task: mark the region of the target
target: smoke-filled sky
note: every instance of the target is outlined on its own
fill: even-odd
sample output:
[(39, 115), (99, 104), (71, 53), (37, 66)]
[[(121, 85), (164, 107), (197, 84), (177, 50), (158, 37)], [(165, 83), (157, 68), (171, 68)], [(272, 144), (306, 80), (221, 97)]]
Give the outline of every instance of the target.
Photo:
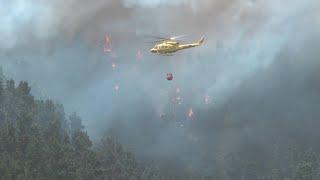
[[(84, 123), (90, 135), (97, 138), (106, 131), (117, 133), (138, 152), (147, 156), (172, 156), (191, 152), (195, 153), (204, 152), (202, 145), (215, 138), (220, 139), (212, 144), (225, 142), (224, 147), (231, 150), (239, 144), (244, 132), (247, 132), (245, 121), (238, 131), (220, 132), (219, 137), (215, 137), (217, 129), (213, 120), (228, 109), (228, 114), (239, 121), (252, 119), (251, 127), (263, 127), (270, 118), (280, 118), (304, 117), (307, 112), (311, 118), (319, 117), (315, 110), (318, 106), (319, 84), (319, 69), (318, 55), (320, 20), (320, 5), (319, 0), (150, 0), (4, 0), (0, 2), (0, 50), (1, 64), (7, 76), (31, 82), (35, 95), (49, 97), (64, 104), (67, 112), (77, 111), (84, 119)], [(196, 41), (204, 34), (205, 42), (203, 46), (179, 52), (173, 56), (159, 56), (148, 53), (153, 44), (145, 43), (149, 36), (167, 36), (187, 34), (186, 42)], [(163, 125), (160, 116), (180, 122), (176, 127)], [(105, 35), (109, 36), (111, 52), (104, 52)], [(164, 78), (167, 72), (173, 73), (175, 79), (170, 82)], [(172, 105), (172, 97), (181, 98), (181, 105)], [(194, 114), (192, 118), (188, 118), (191, 108)], [(259, 130), (250, 130), (253, 134)], [(198, 150), (193, 151), (197, 143)], [(270, 127), (278, 125), (270, 123)], [(281, 115), (276, 114), (281, 110)]]

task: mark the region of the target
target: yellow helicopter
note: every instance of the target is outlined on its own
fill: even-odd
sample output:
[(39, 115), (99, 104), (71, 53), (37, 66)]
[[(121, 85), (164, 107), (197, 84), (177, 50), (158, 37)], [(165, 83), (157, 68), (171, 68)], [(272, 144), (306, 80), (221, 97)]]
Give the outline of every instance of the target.
[(157, 43), (151, 50), (150, 48), (150, 52), (153, 53), (164, 55), (173, 55), (171, 54), (181, 50), (191, 48), (202, 45), (204, 41), (204, 36), (197, 42), (186, 44), (182, 44), (177, 41), (178, 37), (179, 38), (183, 36), (175, 36), (177, 37), (163, 38), (158, 38), (159, 40), (153, 42)]

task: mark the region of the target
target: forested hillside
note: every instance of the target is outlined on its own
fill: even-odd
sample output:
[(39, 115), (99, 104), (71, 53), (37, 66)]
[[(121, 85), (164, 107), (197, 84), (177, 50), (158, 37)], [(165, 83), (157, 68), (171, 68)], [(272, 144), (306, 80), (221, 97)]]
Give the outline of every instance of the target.
[(85, 180), (94, 179), (159, 179), (158, 171), (149, 165), (147, 166), (139, 163), (131, 153), (125, 150), (116, 139), (107, 137), (102, 139), (100, 144), (94, 147), (90, 139), (82, 125), (81, 120), (75, 113), (66, 118), (66, 116), (62, 105), (56, 104), (50, 100), (38, 100), (30, 94), (30, 88), (27, 82), (21, 82), (16, 86), (14, 80), (7, 80), (2, 76), (0, 80), (0, 149), (0, 180), (20, 180), (53, 179), (57, 180), (68, 179), (81, 179)]
[[(262, 179), (269, 180), (319, 180), (319, 156), (317, 150), (312, 149), (314, 141), (304, 141), (299, 135), (290, 142), (285, 142), (285, 138), (279, 139), (278, 143), (272, 144), (266, 149), (248, 140), (240, 146), (237, 152), (221, 152), (219, 156), (217, 152), (206, 153), (202, 162), (202, 167), (194, 168), (187, 162), (182, 165), (172, 164), (173, 170), (160, 164), (143, 162), (136, 159), (134, 155), (128, 151), (115, 138), (105, 137), (94, 146), (83, 126), (81, 118), (75, 113), (67, 116), (62, 105), (55, 103), (51, 100), (39, 100), (30, 93), (31, 89), (26, 81), (15, 84), (14, 80), (8, 80), (1, 75), (0, 85), (0, 178), (6, 180), (12, 180), (21, 179), (26, 180), (49, 179), (57, 180), (68, 179), (77, 179), (81, 180), (98, 179), (131, 180), (183, 179), (250, 180)], [(236, 126), (231, 122), (231, 126), (223, 126), (225, 131)], [(220, 122), (227, 122), (222, 117)]]

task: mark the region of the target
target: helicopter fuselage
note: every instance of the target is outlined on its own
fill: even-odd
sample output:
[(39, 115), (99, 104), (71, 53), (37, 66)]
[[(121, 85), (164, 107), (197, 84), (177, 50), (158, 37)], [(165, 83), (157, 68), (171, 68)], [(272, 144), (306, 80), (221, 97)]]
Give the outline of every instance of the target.
[(172, 40), (164, 40), (155, 45), (150, 51), (151, 53), (164, 54), (169, 54), (177, 52), (177, 51), (185, 49), (194, 47), (199, 46), (203, 43), (204, 39), (203, 36), (198, 42), (187, 44), (180, 44), (179, 42)]

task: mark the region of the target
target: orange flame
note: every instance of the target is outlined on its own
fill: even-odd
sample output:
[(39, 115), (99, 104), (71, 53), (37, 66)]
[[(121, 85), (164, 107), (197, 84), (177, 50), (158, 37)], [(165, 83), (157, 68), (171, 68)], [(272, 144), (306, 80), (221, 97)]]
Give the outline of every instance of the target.
[(113, 70), (114, 69), (117, 67), (116, 63), (112, 62), (111, 67), (112, 65)]
[(105, 35), (104, 51), (105, 53), (109, 53), (112, 52), (111, 45), (111, 40), (109, 36), (107, 35)]
[(193, 117), (194, 113), (192, 108), (190, 108), (188, 112), (188, 117), (191, 118)]

